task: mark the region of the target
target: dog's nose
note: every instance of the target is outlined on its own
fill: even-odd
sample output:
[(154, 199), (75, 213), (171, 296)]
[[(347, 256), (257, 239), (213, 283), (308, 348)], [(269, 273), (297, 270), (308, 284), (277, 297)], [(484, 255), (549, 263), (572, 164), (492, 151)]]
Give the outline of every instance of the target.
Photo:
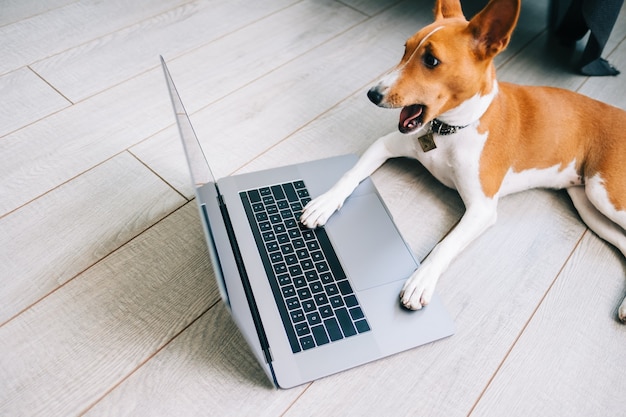
[(378, 105), (382, 102), (384, 95), (379, 92), (378, 87), (373, 87), (368, 91), (367, 95), (371, 102), (377, 105)]

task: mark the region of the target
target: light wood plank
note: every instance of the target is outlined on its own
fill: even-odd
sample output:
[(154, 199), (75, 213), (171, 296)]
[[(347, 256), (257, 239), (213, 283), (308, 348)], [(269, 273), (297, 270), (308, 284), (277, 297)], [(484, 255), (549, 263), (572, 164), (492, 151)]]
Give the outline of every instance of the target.
[(13, 72), (0, 76), (0, 111), (2, 123), (0, 123), (0, 138), (13, 131), (30, 124), (46, 116), (69, 106), (71, 103), (48, 85), (28, 68), (23, 68)]
[(513, 417), (539, 415), (559, 416), (614, 417), (623, 416), (626, 410), (626, 381), (623, 364), (626, 360), (626, 328), (616, 320), (617, 308), (625, 292), (624, 272), (626, 264), (621, 254), (607, 245), (591, 233), (587, 233), (515, 347), (472, 414), (471, 417), (505, 415)]
[(203, 313), (219, 297), (210, 265), (195, 203), (190, 203), (97, 264), (22, 314), (18, 319), (0, 327), (0, 415), (77, 415), (103, 396)]
[(108, 91), (82, 103), (70, 107), (4, 137), (0, 142), (0, 153), (3, 157), (3, 162), (0, 166), (0, 216), (12, 211), (54, 188), (66, 182), (106, 160), (171, 123), (171, 105), (166, 93), (158, 96), (157, 91), (164, 92), (163, 74), (155, 70), (127, 84)]
[(12, 214), (0, 219), (0, 270), (0, 323), (4, 322), (57, 288), (143, 231), (183, 204), (185, 200), (128, 153), (124, 153), (36, 200)]
[(373, 16), (392, 6), (399, 2), (396, 0), (341, 0), (341, 2), (369, 16)]
[[(250, 1), (238, 0), (225, 2), (194, 1), (166, 11), (134, 25), (98, 38), (32, 65), (34, 70), (74, 102), (80, 101), (105, 89), (120, 83), (146, 71), (159, 66), (158, 56), (175, 57), (206, 44), (270, 15), (294, 3), (297, 0), (274, 0), (254, 3), (251, 7)], [(325, 13), (311, 13), (311, 4), (309, 4), (309, 16), (313, 19), (318, 19), (325, 15), (330, 18), (326, 25), (331, 32), (335, 28), (345, 26), (344, 21), (335, 19), (329, 11)], [(247, 38), (246, 51), (250, 49), (250, 40), (262, 37), (271, 37), (272, 21), (265, 24), (261, 21), (255, 26), (264, 28), (264, 32), (254, 37)], [(221, 57), (223, 49), (206, 60), (210, 64), (221, 67), (229, 61)], [(303, 30), (314, 26), (313, 22), (303, 20)], [(341, 8), (326, 4), (323, 9), (333, 9), (336, 14)], [(238, 16), (234, 21), (223, 16)], [(353, 12), (344, 7), (342, 13)], [(237, 51), (240, 56), (243, 52), (243, 48)], [(261, 52), (264, 48), (255, 46)], [(230, 72), (225, 68), (223, 74)]]
[(76, 0), (48, 0), (44, 2), (38, 1), (32, 2), (21, 0), (3, 0), (2, 5), (2, 12), (0, 15), (0, 26), (6, 25), (29, 18), (38, 14), (44, 13), (48, 11), (78, 1)]
[(165, 416), (180, 415), (189, 416), (279, 416), (303, 392), (306, 386), (287, 390), (274, 390), (252, 355), (222, 302), (206, 313), (150, 361), (95, 405), (86, 416)]
[(166, 0), (141, 0), (130, 2), (119, 0), (114, 0), (102, 2), (95, 0), (82, 0), (17, 22), (0, 28), (0, 54), (3, 58), (0, 62), (0, 74), (6, 73), (45, 58), (129, 25), (153, 15), (177, 6), (185, 0), (170, 1)]

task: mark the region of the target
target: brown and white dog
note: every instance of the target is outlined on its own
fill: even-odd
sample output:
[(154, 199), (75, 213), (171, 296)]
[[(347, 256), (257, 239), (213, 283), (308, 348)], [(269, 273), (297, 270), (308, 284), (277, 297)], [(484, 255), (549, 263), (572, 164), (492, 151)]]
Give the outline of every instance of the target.
[[(312, 228), (324, 225), (361, 181), (372, 173), (390, 157), (416, 157), (442, 184), (457, 189), (467, 209), (460, 222), (436, 247), (406, 282), (400, 294), (402, 304), (409, 309), (420, 309), (429, 303), (439, 278), (457, 254), (496, 221), (498, 199), (505, 195), (536, 187), (566, 189), (582, 219), (595, 233), (615, 246), (626, 256), (626, 112), (622, 110), (569, 91), (546, 87), (530, 87), (496, 82), (493, 58), (507, 46), (519, 16), (520, 0), (493, 0), (469, 22), (464, 18), (459, 0), (437, 0), (434, 11), (436, 21), (418, 32), (407, 41), (404, 55), (400, 63), (368, 92), (368, 96), (376, 105), (387, 108), (402, 108), (397, 131), (379, 139), (369, 147), (356, 164), (326, 193), (310, 202), (304, 210), (301, 220), (304, 225)], [(619, 308), (618, 317), (626, 323), (626, 298)]]

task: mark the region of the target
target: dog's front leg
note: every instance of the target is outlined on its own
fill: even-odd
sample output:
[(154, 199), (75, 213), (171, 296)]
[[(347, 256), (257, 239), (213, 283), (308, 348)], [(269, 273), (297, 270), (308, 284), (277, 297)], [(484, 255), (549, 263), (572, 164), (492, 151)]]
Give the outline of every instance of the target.
[(304, 209), (301, 218), (302, 224), (310, 228), (323, 226), (334, 212), (342, 207), (345, 201), (358, 185), (384, 163), (389, 158), (404, 156), (410, 156), (414, 154), (413, 141), (397, 131), (376, 140), (359, 159), (355, 166), (345, 173), (337, 183), (328, 191), (310, 202)]
[(429, 303), (433, 295), (438, 280), (441, 275), (448, 267), (454, 258), (473, 241), (488, 228), (495, 223), (497, 216), (497, 201), (493, 199), (482, 199), (468, 207), (466, 212), (456, 227), (434, 248), (421, 265), (406, 282), (400, 294), (402, 304), (409, 309), (418, 310)]

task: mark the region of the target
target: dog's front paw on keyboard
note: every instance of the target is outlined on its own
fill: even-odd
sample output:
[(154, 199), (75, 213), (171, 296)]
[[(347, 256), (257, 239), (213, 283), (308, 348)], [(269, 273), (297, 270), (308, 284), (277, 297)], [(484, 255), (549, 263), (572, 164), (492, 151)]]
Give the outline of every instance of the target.
[(301, 216), (300, 220), (303, 225), (309, 228), (314, 228), (324, 226), (333, 213), (342, 207), (345, 199), (337, 195), (337, 193), (331, 190), (309, 202), (305, 207)]

